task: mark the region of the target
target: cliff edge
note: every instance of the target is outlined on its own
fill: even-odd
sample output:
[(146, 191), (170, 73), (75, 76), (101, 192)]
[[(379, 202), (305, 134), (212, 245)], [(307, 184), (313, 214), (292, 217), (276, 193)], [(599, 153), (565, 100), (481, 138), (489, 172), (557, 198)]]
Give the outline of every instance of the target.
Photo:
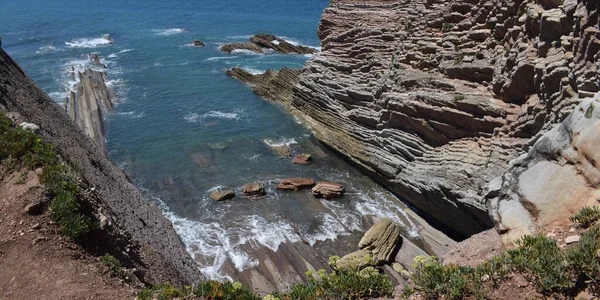
[(64, 109), (45, 94), (34, 82), (4, 51), (0, 48), (0, 109), (20, 114), (22, 120), (39, 125), (39, 133), (47, 143), (51, 143), (69, 165), (78, 172), (83, 182), (95, 203), (91, 204), (100, 215), (104, 216), (105, 228), (100, 235), (94, 238), (95, 246), (113, 253), (131, 268), (137, 269), (136, 275), (146, 283), (155, 284), (169, 281), (175, 284), (192, 284), (203, 279), (196, 264), (185, 250), (170, 222), (163, 216), (157, 207), (146, 202), (139, 191), (128, 179), (125, 174), (111, 163), (103, 152), (70, 119)]

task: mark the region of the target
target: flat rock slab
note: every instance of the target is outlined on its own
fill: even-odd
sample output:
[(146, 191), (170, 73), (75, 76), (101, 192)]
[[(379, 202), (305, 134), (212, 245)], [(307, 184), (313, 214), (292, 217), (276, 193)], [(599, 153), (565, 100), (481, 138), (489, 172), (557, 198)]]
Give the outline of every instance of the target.
[(317, 198), (322, 198), (329, 199), (338, 198), (342, 196), (345, 190), (343, 185), (335, 183), (323, 181), (320, 181), (316, 186), (312, 188), (312, 195)]
[(569, 237), (565, 238), (565, 242), (566, 244), (570, 244), (575, 243), (580, 241), (580, 237), (579, 235), (575, 235), (573, 236), (567, 236)]
[(308, 178), (287, 178), (289, 179), (284, 179), (281, 183), (277, 185), (277, 189), (284, 190), (290, 190), (297, 191), (305, 188), (309, 188), (314, 186), (316, 182), (312, 179)]
[(310, 154), (302, 154), (295, 156), (292, 162), (294, 164), (309, 164), (312, 160), (312, 155)]
[(213, 192), (210, 194), (210, 198), (216, 201), (221, 201), (231, 199), (235, 197), (235, 194), (233, 190), (223, 190), (221, 191), (217, 191)]
[(262, 196), (266, 194), (264, 184), (262, 183), (248, 183), (243, 186), (243, 191), (244, 195), (249, 196)]

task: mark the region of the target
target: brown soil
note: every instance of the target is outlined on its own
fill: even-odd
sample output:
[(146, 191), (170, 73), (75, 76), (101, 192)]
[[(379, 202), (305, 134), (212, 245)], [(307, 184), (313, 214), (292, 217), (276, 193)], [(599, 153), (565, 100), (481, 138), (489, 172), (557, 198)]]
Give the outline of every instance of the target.
[(103, 275), (98, 272), (98, 258), (91, 255), (67, 237), (59, 235), (57, 226), (51, 221), (48, 210), (36, 216), (26, 213), (24, 209), (27, 205), (47, 199), (36, 175), (40, 170), (26, 173), (16, 172), (8, 172), (0, 167), (0, 299), (132, 299), (136, 296), (134, 288), (124, 283), (118, 278), (112, 278), (108, 275)]

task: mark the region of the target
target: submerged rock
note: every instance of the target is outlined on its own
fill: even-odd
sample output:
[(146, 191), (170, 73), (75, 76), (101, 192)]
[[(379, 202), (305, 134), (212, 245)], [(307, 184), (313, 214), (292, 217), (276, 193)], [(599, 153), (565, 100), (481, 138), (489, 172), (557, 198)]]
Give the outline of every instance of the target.
[(312, 179), (308, 178), (287, 178), (289, 179), (284, 179), (281, 183), (277, 185), (277, 189), (284, 190), (292, 190), (297, 191), (305, 188), (309, 188), (314, 186), (316, 182)]
[(216, 201), (221, 201), (231, 199), (235, 197), (235, 194), (233, 190), (224, 190), (220, 191), (215, 191), (210, 194), (210, 198)]
[(317, 198), (322, 198), (329, 199), (338, 198), (342, 196), (345, 190), (343, 185), (335, 183), (323, 181), (320, 181), (316, 186), (312, 188), (312, 195)]
[(262, 196), (266, 194), (264, 184), (262, 183), (248, 183), (243, 186), (243, 191), (244, 195), (249, 196)]
[(309, 164), (312, 160), (312, 155), (310, 154), (302, 154), (295, 156), (292, 162), (294, 164)]

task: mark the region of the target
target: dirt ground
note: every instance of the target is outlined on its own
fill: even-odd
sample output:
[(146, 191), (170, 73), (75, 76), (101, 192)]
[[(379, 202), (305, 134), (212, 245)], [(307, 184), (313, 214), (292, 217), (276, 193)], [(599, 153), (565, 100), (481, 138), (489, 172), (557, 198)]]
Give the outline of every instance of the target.
[(135, 290), (120, 279), (101, 274), (98, 270), (98, 258), (91, 255), (68, 238), (60, 235), (57, 226), (52, 223), (47, 210), (38, 215), (33, 215), (25, 211), (26, 206), (45, 199), (44, 191), (40, 185), (35, 170), (23, 175), (19, 172), (7, 172), (0, 168), (0, 299), (135, 299)]

